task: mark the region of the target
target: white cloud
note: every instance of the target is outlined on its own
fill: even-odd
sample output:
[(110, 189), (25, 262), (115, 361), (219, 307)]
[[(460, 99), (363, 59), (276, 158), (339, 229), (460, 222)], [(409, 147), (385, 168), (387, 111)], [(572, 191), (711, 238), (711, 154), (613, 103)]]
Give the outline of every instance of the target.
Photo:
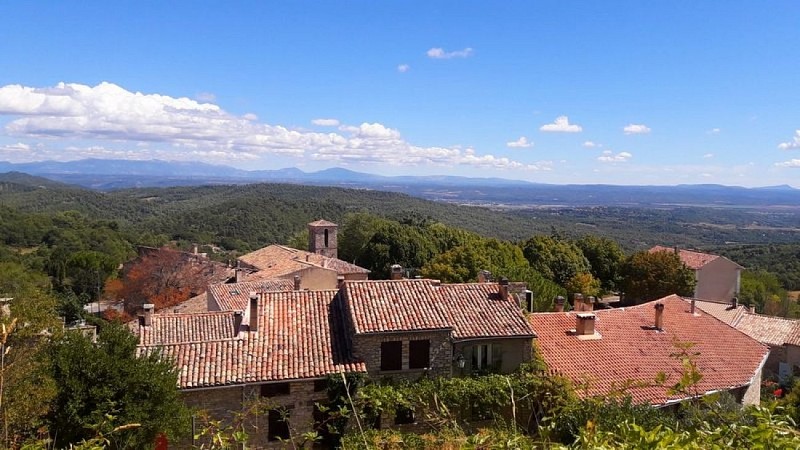
[(576, 133), (582, 131), (582, 127), (578, 125), (574, 124), (570, 124), (567, 116), (560, 116), (555, 119), (554, 123), (547, 124), (540, 126), (540, 131), (549, 132), (559, 132)]
[(461, 50), (454, 51), (448, 52), (441, 48), (433, 48), (429, 49), (426, 53), (429, 58), (436, 59), (467, 58), (473, 54), (473, 49), (468, 47)]
[[(166, 159), (179, 160), (194, 159), (215, 161), (246, 160), (282, 155), (348, 164), (370, 164), (406, 166), (433, 165), (448, 167), (459, 165), (487, 168), (542, 171), (551, 170), (552, 163), (546, 161), (530, 164), (488, 154), (478, 154), (473, 150), (454, 147), (427, 147), (417, 146), (403, 139), (400, 131), (379, 123), (341, 124), (336, 119), (316, 119), (313, 123), (338, 127), (335, 132), (312, 132), (259, 122), (255, 115), (235, 116), (210, 103), (200, 103), (191, 99), (133, 92), (111, 83), (104, 82), (96, 86), (60, 83), (54, 87), (37, 88), (14, 85), (0, 86), (0, 115), (9, 117), (0, 134), (23, 138), (37, 148), (28, 158), (61, 160), (104, 155), (127, 159)], [(124, 149), (109, 148), (105, 144)], [(47, 148), (38, 148), (44, 142)]]
[(339, 120), (335, 119), (325, 118), (318, 118), (320, 119), (316, 119), (312, 120), (312, 124), (320, 126), (332, 127), (339, 126), (340, 124)]
[(528, 148), (534, 146), (533, 142), (529, 142), (527, 138), (528, 137), (522, 136), (520, 138), (515, 141), (507, 142), (507, 147), (512, 148)]
[(712, 153), (707, 153), (703, 155), (704, 160), (705, 159), (709, 159), (714, 157), (714, 154)]
[(785, 161), (786, 162), (775, 163), (775, 166), (779, 167), (796, 168), (800, 168), (800, 159), (791, 159), (793, 160)]
[(709, 130), (708, 129), (707, 134), (715, 135), (720, 133), (721, 131), (721, 129), (719, 128), (713, 128)]
[(795, 135), (792, 139), (792, 141), (781, 143), (778, 146), (779, 149), (785, 150), (796, 149), (800, 149), (800, 129), (795, 131)]
[(0, 153), (29, 153), (31, 150), (31, 146), (24, 143), (19, 142), (14, 144), (0, 145)]
[(651, 132), (651, 128), (650, 128), (643, 124), (629, 124), (622, 129), (626, 135), (639, 134), (647, 134)]
[(407, 64), (401, 64), (397, 66), (397, 71), (401, 73), (405, 73), (409, 71), (410, 70), (410, 66)]
[(602, 155), (597, 158), (598, 161), (603, 162), (627, 162), (631, 157), (632, 159), (632, 154), (628, 152), (622, 152), (615, 154), (611, 150), (607, 150), (602, 153)]
[(195, 95), (195, 100), (206, 103), (212, 103), (216, 101), (216, 95), (212, 93), (206, 92), (200, 92)]
[(592, 141), (588, 141), (587, 139), (582, 145), (583, 147), (588, 148), (602, 147), (602, 145)]

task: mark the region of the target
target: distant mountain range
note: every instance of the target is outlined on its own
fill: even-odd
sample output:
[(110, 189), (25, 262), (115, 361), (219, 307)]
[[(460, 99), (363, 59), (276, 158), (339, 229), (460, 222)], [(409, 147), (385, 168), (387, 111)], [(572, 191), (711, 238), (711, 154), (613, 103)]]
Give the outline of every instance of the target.
[(800, 190), (785, 185), (756, 188), (714, 185), (639, 186), (593, 185), (560, 185), (536, 183), (498, 178), (476, 178), (453, 176), (383, 176), (336, 168), (309, 173), (295, 168), (247, 171), (226, 166), (192, 162), (149, 160), (143, 161), (125, 160), (85, 159), (67, 162), (46, 161), (20, 164), (0, 162), (0, 172), (21, 172), (97, 190), (111, 190), (140, 187), (159, 187), (219, 184), (284, 183), (347, 187), (400, 192), (428, 199), (466, 204), (487, 205), (513, 208), (543, 206), (677, 206), (682, 205), (740, 207), (787, 207), (800, 208)]

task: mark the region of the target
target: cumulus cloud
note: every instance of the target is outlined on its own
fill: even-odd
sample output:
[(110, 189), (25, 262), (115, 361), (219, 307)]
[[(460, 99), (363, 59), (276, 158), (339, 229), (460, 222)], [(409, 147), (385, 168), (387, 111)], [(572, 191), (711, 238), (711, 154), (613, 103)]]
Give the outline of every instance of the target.
[[(0, 116), (10, 117), (0, 134), (47, 143), (49, 147), (38, 154), (74, 158), (105, 155), (129, 159), (162, 159), (249, 160), (275, 155), (283, 155), (348, 164), (373, 163), (383, 165), (437, 165), (445, 167), (460, 165), (501, 169), (550, 170), (550, 162), (525, 163), (489, 154), (480, 155), (471, 149), (415, 146), (404, 139), (399, 131), (379, 123), (342, 124), (335, 119), (316, 119), (312, 122), (321, 126), (336, 126), (336, 132), (312, 132), (259, 122), (254, 114), (239, 116), (228, 113), (215, 104), (157, 94), (134, 93), (112, 83), (105, 82), (95, 86), (61, 83), (53, 87), (40, 88), (12, 85), (0, 86)], [(107, 148), (104, 143), (127, 150)]]
[(340, 124), (339, 120), (335, 119), (327, 118), (318, 118), (320, 119), (316, 119), (312, 120), (312, 124), (320, 126), (333, 127), (339, 126)]
[(407, 64), (401, 64), (397, 66), (397, 71), (401, 73), (405, 73), (409, 71), (410, 70), (410, 66)]
[(586, 140), (582, 145), (582, 146), (586, 148), (591, 148), (599, 147), (603, 146), (595, 142)]
[(448, 52), (441, 48), (433, 48), (429, 49), (426, 53), (429, 58), (436, 59), (467, 58), (473, 54), (473, 49), (468, 47), (461, 50), (459, 50)]
[(212, 93), (206, 92), (200, 92), (195, 95), (195, 100), (206, 103), (211, 103), (216, 101), (216, 95)]
[(609, 150), (607, 150), (602, 153), (602, 155), (597, 158), (598, 161), (603, 162), (627, 162), (631, 157), (632, 159), (632, 154), (628, 152), (620, 152), (616, 154)]
[(651, 132), (651, 128), (650, 128), (643, 124), (629, 124), (622, 129), (626, 135), (641, 134), (647, 134)]
[(800, 168), (800, 159), (791, 159), (791, 160), (783, 162), (775, 163), (775, 166), (779, 167), (796, 168)]
[(543, 125), (540, 127), (540, 131), (547, 132), (557, 132), (576, 133), (582, 131), (582, 127), (578, 125), (574, 124), (570, 124), (567, 116), (558, 116), (553, 123)]
[(507, 147), (512, 148), (528, 148), (534, 146), (533, 142), (528, 141), (527, 137), (523, 136), (520, 137), (520, 138), (515, 141), (511, 141), (506, 143)]
[(800, 129), (795, 131), (795, 135), (792, 139), (792, 141), (785, 142), (778, 145), (778, 148), (783, 150), (800, 149)]
[(0, 152), (5, 153), (29, 153), (31, 150), (31, 146), (24, 143), (19, 142), (14, 144), (0, 145)]

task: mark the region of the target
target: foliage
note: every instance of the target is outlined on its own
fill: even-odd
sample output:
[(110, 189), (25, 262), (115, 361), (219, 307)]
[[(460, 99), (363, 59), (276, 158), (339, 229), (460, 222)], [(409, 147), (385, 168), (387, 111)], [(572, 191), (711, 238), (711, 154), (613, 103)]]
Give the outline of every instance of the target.
[(800, 246), (795, 239), (793, 243), (781, 244), (728, 246), (715, 248), (714, 250), (754, 272), (768, 271), (774, 274), (783, 289), (792, 290), (800, 290)]
[(643, 251), (632, 254), (623, 264), (621, 269), (622, 279), (622, 286), (624, 293), (624, 301), (629, 304), (635, 304), (649, 301), (673, 294), (688, 296), (693, 294), (696, 282), (694, 272), (684, 264), (676, 253), (669, 251), (650, 252)]
[(57, 390), (50, 418), (50, 431), (58, 447), (93, 437), (92, 425), (105, 422), (112, 415), (119, 424), (137, 423), (141, 426), (111, 436), (113, 448), (142, 448), (152, 443), (159, 432), (165, 432), (171, 439), (188, 429), (188, 413), (177, 388), (177, 372), (172, 363), (156, 353), (136, 356), (136, 338), (122, 325), (108, 324), (101, 329), (96, 344), (81, 333), (69, 333), (50, 344), (49, 357)]
[(797, 305), (792, 305), (789, 299), (787, 291), (783, 287), (775, 274), (761, 270), (754, 271), (746, 270), (741, 273), (739, 300), (744, 304), (756, 306), (757, 310), (765, 314), (777, 316), (790, 317), (798, 317)]
[(556, 237), (544, 236), (533, 236), (522, 244), (524, 255), (534, 269), (541, 273), (547, 278), (564, 287), (578, 274), (590, 272), (589, 263), (578, 246), (573, 242)]
[[(611, 292), (616, 290), (620, 282), (620, 267), (626, 257), (618, 243), (606, 237), (591, 236), (590, 234), (574, 241), (589, 263), (591, 274), (595, 279), (599, 280), (601, 289), (607, 292)], [(571, 291), (574, 292), (586, 292), (582, 291)]]

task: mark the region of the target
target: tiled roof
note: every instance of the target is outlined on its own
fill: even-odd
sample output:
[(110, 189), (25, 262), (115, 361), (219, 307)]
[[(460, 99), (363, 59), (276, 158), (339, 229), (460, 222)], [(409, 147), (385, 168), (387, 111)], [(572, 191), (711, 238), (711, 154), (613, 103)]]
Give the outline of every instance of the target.
[[(694, 359), (703, 377), (692, 390), (702, 393), (718, 390), (725, 390), (750, 384), (755, 374), (765, 360), (769, 348), (708, 314), (690, 315), (689, 304), (680, 297), (674, 295), (633, 307), (595, 311), (596, 321), (595, 328), (601, 339), (582, 340), (568, 331), (576, 328), (576, 313), (535, 313), (528, 317), (538, 335), (537, 344), (544, 359), (554, 373), (559, 373), (580, 384), (587, 383), (577, 391), (586, 396), (606, 396), (623, 388), (638, 403), (664, 404), (687, 397), (687, 395), (669, 393), (669, 387), (678, 382), (683, 372), (681, 361), (674, 355), (679, 352), (675, 342), (693, 343), (689, 353), (699, 353)], [(654, 330), (654, 306), (657, 302), (664, 304), (663, 331)], [(661, 371), (668, 377), (662, 386), (654, 383)], [(631, 381), (648, 385), (630, 385)]]
[(776, 346), (780, 346), (795, 340), (794, 336), (800, 329), (800, 321), (771, 316), (755, 314), (744, 314), (735, 326), (739, 330), (759, 341), (766, 344)]
[(747, 312), (747, 307), (740, 305), (733, 309), (731, 302), (718, 302), (702, 300), (695, 300), (695, 304), (698, 309), (705, 312), (730, 325), (735, 327), (739, 321)]
[(324, 220), (318, 220), (307, 224), (310, 226), (318, 226), (331, 227), (335, 227), (338, 225), (337, 224)]
[(207, 301), (207, 293), (202, 293), (191, 298), (172, 307), (171, 306), (171, 311), (177, 313), (193, 313), (208, 312)]
[(259, 293), (271, 291), (289, 291), (294, 289), (294, 281), (290, 279), (271, 279), (267, 280), (211, 285), (208, 288), (208, 292), (216, 302), (221, 310), (244, 310), (248, 304), (250, 293), (253, 292)]
[(246, 383), (316, 378), (339, 372), (366, 372), (365, 364), (350, 357), (340, 309), (335, 290), (322, 291), (302, 291), (268, 292), (261, 294), (258, 313), (259, 331), (251, 333), (247, 325), (249, 318), (245, 315), (241, 332), (233, 335), (233, 312), (226, 312), (186, 315), (165, 315), (160, 320), (155, 314), (152, 327), (134, 327), (143, 339), (138, 349), (142, 353), (159, 350), (166, 356), (174, 359), (180, 371), (179, 386), (185, 389)]
[(453, 339), (465, 339), (485, 337), (532, 337), (536, 335), (525, 319), (520, 308), (512, 298), (500, 299), (499, 286), (495, 283), (443, 284), (433, 280), (395, 280), (373, 281), (347, 281), (344, 285), (344, 294), (355, 333), (395, 332), (440, 329), (453, 329)]
[(333, 270), (340, 275), (369, 273), (369, 270), (336, 258), (327, 257), (322, 255), (279, 245), (270, 245), (237, 258), (242, 262), (259, 270), (259, 277), (277, 278), (309, 267), (320, 267)]
[[(679, 249), (678, 252), (680, 258), (688, 268), (696, 270), (701, 268), (712, 261), (721, 257), (716, 255), (681, 249)], [(655, 246), (649, 250), (649, 252), (666, 251), (673, 252), (676, 251), (672, 248), (660, 246)]]

